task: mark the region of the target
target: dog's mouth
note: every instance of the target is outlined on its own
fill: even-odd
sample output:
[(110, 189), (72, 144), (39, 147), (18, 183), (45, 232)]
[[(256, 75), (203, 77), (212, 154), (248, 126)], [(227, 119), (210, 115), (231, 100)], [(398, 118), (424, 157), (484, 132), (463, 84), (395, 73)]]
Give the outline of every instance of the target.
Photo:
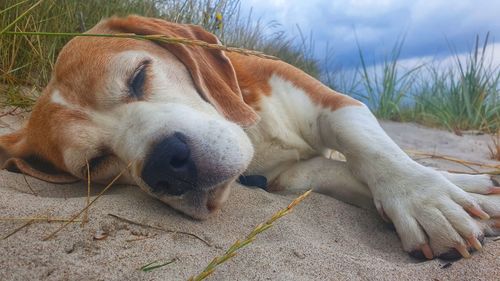
[[(234, 179), (208, 189), (200, 190), (193, 190), (186, 192), (181, 192), (179, 188), (172, 185), (168, 185), (170, 191), (169, 195), (163, 194), (164, 195), (158, 194), (150, 193), (157, 198), (171, 207), (193, 218), (202, 220), (206, 219), (211, 215), (221, 209), (223, 205), (226, 201), (229, 195), (231, 186), (234, 182)], [(171, 195), (176, 192), (182, 193), (179, 195)]]
[(166, 181), (162, 181), (158, 183), (158, 186), (160, 189), (166, 191), (164, 192), (173, 196), (180, 196), (184, 194), (186, 190), (178, 185), (176, 185), (172, 184)]
[(194, 186), (190, 182), (168, 181), (161, 181), (157, 183), (156, 188), (149, 186), (140, 176), (132, 175), (137, 184), (142, 190), (170, 206), (170, 207), (195, 219), (204, 220), (214, 213), (221, 209), (229, 196), (230, 190), (237, 177), (233, 177), (214, 185), (202, 188)]

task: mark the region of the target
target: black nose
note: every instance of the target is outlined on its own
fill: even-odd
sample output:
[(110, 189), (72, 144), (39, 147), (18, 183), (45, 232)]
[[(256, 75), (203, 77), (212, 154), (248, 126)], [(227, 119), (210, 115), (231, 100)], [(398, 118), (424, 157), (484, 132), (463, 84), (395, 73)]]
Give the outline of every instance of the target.
[(191, 150), (186, 142), (187, 138), (181, 133), (177, 132), (170, 136), (164, 139), (154, 146), (145, 162), (142, 172), (142, 179), (152, 188), (154, 193), (166, 193), (170, 195), (181, 195), (190, 190), (196, 188), (197, 177), (197, 173), (195, 164), (191, 157)]

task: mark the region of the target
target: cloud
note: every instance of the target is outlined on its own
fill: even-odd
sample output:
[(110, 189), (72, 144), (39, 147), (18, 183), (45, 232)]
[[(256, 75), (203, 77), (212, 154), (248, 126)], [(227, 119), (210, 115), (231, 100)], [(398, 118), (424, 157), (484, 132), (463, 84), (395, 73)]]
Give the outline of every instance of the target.
[(296, 25), (298, 24), (306, 35), (311, 29), (316, 47), (316, 57), (320, 59), (324, 58), (325, 47), (327, 42), (332, 46), (338, 61), (347, 67), (358, 63), (356, 37), (367, 57), (367, 61), (375, 63), (391, 50), (398, 38), (405, 37), (402, 57), (409, 58), (427, 56), (447, 56), (450, 52), (450, 46), (458, 52), (463, 52), (471, 48), (474, 42), (476, 34), (484, 36), (489, 30), (491, 34), (490, 42), (497, 42), (500, 37), (500, 22), (497, 15), (500, 10), (500, 1), (492, 0), (432, 0), (417, 0), (411, 1), (389, 0), (249, 0), (242, 2), (243, 8), (248, 10), (253, 7), (255, 17), (261, 17), (263, 21), (278, 20), (291, 34), (297, 34)]

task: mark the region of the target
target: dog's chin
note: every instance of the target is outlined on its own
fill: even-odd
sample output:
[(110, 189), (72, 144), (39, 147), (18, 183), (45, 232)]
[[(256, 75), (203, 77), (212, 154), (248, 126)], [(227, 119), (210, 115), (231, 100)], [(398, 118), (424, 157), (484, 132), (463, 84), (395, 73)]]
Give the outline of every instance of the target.
[(199, 220), (205, 220), (218, 211), (227, 200), (228, 199), (231, 187), (235, 180), (233, 179), (206, 190), (201, 190), (190, 191), (180, 196), (158, 195), (153, 195), (174, 209), (192, 218)]

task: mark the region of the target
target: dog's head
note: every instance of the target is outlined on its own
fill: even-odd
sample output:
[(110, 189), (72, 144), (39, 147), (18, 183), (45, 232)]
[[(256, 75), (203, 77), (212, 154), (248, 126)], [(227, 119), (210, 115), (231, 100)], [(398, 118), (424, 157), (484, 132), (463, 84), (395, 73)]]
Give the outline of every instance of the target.
[[(87, 162), (89, 163), (92, 181), (107, 183), (131, 163), (129, 171), (122, 178), (122, 182), (137, 184), (142, 189), (173, 207), (195, 218), (204, 218), (219, 207), (227, 198), (230, 184), (246, 169), (253, 155), (252, 145), (241, 127), (250, 126), (259, 120), (257, 114), (243, 101), (232, 64), (222, 51), (178, 44), (155, 43), (150, 41), (121, 38), (79, 37), (71, 40), (60, 52), (51, 80), (34, 107), (29, 120), (22, 130), (0, 137), (0, 167), (21, 172), (46, 181), (63, 183), (87, 178)], [(169, 23), (161, 20), (131, 16), (127, 18), (112, 18), (98, 24), (88, 33), (131, 33), (141, 35), (162, 35), (200, 40), (214, 44), (218, 44), (218, 39), (198, 26)]]

